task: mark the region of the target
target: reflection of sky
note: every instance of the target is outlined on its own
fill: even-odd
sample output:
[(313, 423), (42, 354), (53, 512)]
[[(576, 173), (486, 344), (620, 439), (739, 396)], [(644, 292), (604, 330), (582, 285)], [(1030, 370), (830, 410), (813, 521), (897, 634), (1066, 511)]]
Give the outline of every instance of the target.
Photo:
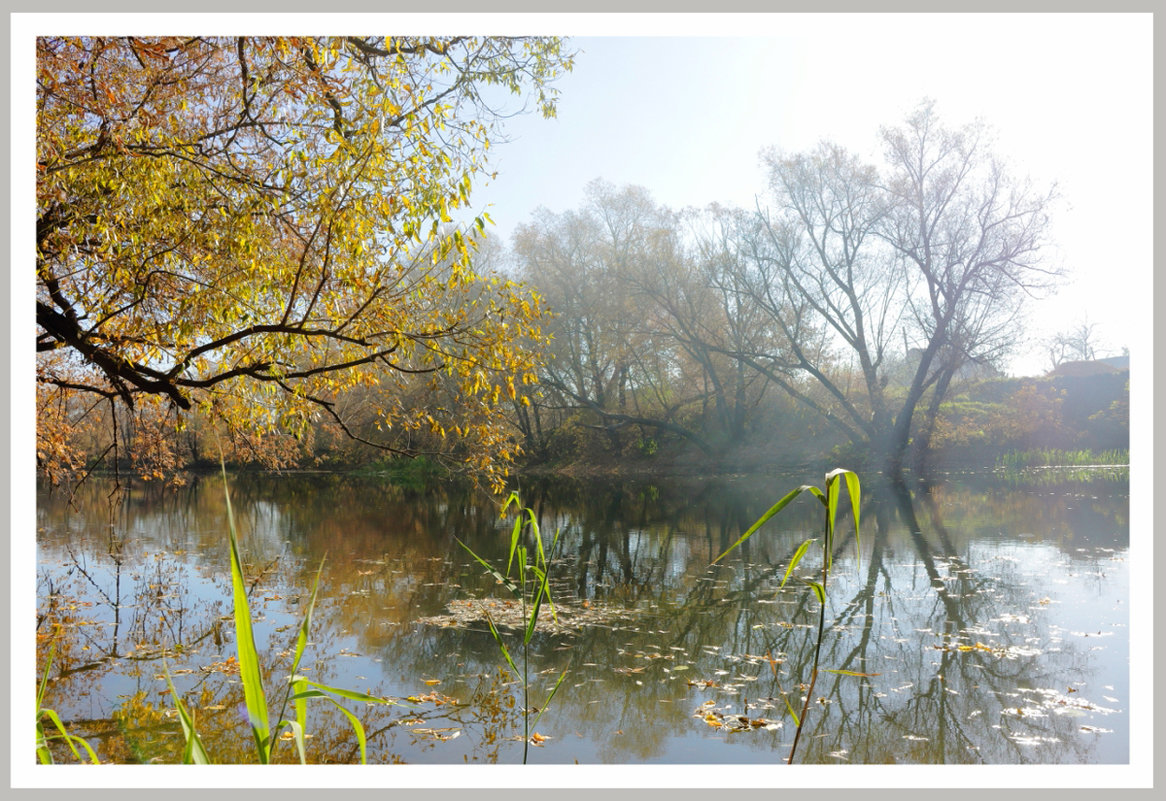
[[(1124, 762), (1129, 746), (1127, 496), (1120, 487), (1090, 495), (1091, 517), (1073, 516), (1076, 493), (1001, 492), (985, 504), (978, 494), (949, 488), (932, 511), (944, 514), (942, 538), (919, 509), (924, 535), (918, 542), (898, 522), (881, 532), (874, 516), (864, 517), (862, 563), (848, 550), (834, 563), (823, 665), (880, 675), (863, 678), (822, 674), (815, 692), (828, 702), (811, 708), (812, 735), (802, 754), (814, 761)], [(565, 636), (535, 635), (531, 667), (541, 699), (563, 667), (570, 672), (539, 730), (552, 736), (535, 760), (623, 762), (768, 762), (787, 751), (794, 731), (779, 695), (803, 680), (816, 606), (796, 580), (778, 593), (788, 554), (813, 529), (811, 507), (796, 511), (713, 570), (707, 564), (737, 536), (716, 504), (754, 504), (756, 494), (731, 487), (683, 492), (684, 503), (664, 492), (656, 505), (606, 503), (603, 491), (547, 514), (543, 533), (563, 529), (555, 586), (560, 601), (635, 610), (635, 615)], [(257, 588), (252, 598), (259, 640), (275, 654), (290, 642), (309, 579), (325, 550), (327, 556), (309, 656), (329, 682), (399, 697), (434, 691), (467, 700), (501, 661), (484, 623), (466, 630), (417, 624), (419, 616), (441, 614), (450, 600), (506, 595), (445, 534), (456, 531), (489, 560), (504, 563), (510, 525), (461, 502), (376, 494), (363, 484), (315, 492), (276, 492), (278, 481), (250, 486), (235, 504)], [(230, 610), (215, 483), (181, 501), (143, 503), (121, 520), (126, 538), (122, 575), (124, 652), (133, 627), (165, 638), (181, 612), (186, 633), (203, 630), (211, 610)], [(116, 578), (108, 550), (107, 516), (86, 507), (68, 513), (42, 496), (38, 556), (42, 580), (94, 604), (85, 613), (106, 625), (90, 629), (96, 649), (113, 616), (92, 584), (109, 592)], [(403, 727), (394, 728), (373, 747), (421, 763), (481, 759), (485, 725), (463, 710), (454, 722), (466, 735), (446, 742), (415, 743)], [(129, 692), (156, 687), (157, 662), (145, 662), (138, 671), (90, 671), (86, 679), (98, 690), (71, 714), (99, 718)], [(777, 731), (725, 733), (695, 714), (707, 702), (720, 712), (785, 721)], [(232, 651), (229, 639), (223, 649), (197, 649), (173, 662), (200, 667)], [(146, 601), (151, 585), (163, 586), (166, 615)], [(93, 581), (69, 575), (70, 548)], [(797, 574), (807, 576), (817, 567), (811, 554)], [(500, 751), (501, 761), (513, 760), (513, 742)]]

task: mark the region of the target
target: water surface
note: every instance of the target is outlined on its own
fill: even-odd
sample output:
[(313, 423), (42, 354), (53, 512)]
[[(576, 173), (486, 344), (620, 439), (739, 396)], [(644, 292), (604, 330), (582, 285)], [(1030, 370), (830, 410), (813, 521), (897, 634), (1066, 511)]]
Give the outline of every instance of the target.
[[(1109, 473), (952, 476), (936, 487), (901, 493), (866, 481), (859, 550), (843, 520), (830, 579), (822, 667), (845, 672), (819, 674), (796, 758), (810, 763), (1011, 764), (1129, 762), (1129, 472)], [(660, 482), (523, 482), (522, 499), (535, 509), (545, 537), (561, 532), (550, 575), (563, 626), (535, 633), (529, 652), (530, 705), (538, 707), (565, 670), (560, 689), (536, 727), (543, 740), (528, 749), (530, 762), (631, 763), (764, 763), (785, 760), (806, 693), (818, 610), (816, 598), (797, 577), (813, 578), (820, 562), (808, 556), (787, 585), (778, 589), (797, 545), (821, 532), (820, 505), (802, 497), (716, 567), (709, 564), (776, 500), (806, 476)], [(501, 626), (509, 593), (457, 544), (457, 537), (496, 566), (506, 563), (512, 518), (499, 519), (497, 501), (455, 486), (410, 491), (373, 479), (318, 474), (234, 476), (230, 483), (273, 717), (278, 713), (297, 631), (316, 571), (322, 565), (320, 592), (304, 667), (316, 681), (395, 699), (394, 707), (344, 702), (365, 721), (369, 762), (445, 763), (522, 761), (521, 687), (504, 662), (483, 617), (464, 614), (489, 601)], [(177, 491), (91, 478), (75, 495), (38, 489), (38, 676), (55, 631), (57, 652), (45, 703), (90, 740), (105, 761), (175, 762), (182, 743), (162, 674), (164, 660), (217, 762), (250, 761), (246, 713), (233, 657), (226, 512), (221, 478), (202, 478)], [(310, 715), (309, 759), (352, 762), (359, 756), (344, 715), (322, 703)], [(513, 657), (522, 653), (514, 630), (502, 628)], [(291, 743), (278, 752), (279, 762), (296, 759)]]

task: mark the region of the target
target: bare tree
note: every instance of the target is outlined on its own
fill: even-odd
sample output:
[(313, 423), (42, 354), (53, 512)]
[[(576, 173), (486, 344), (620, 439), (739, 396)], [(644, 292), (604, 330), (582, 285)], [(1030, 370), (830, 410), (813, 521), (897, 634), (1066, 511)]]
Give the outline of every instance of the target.
[[(1054, 192), (1034, 190), (1027, 182), (1016, 180), (989, 150), (986, 128), (978, 123), (953, 130), (942, 125), (931, 102), (922, 103), (899, 128), (884, 129), (885, 163), (881, 171), (834, 145), (824, 144), (807, 154), (781, 157), (771, 152), (767, 157), (773, 206), (757, 210), (753, 223), (740, 226), (740, 235), (750, 253), (741, 292), (748, 302), (762, 309), (784, 342), (780, 352), (741, 354), (782, 387), (824, 415), (859, 445), (868, 448), (893, 476), (901, 476), (914, 428), (921, 425), (923, 451), (940, 404), (963, 366), (995, 363), (1005, 355), (1020, 329), (1023, 302), (1043, 290), (1057, 274), (1039, 260)], [(931, 398), (922, 422), (915, 413), (929, 391)]]
[(895, 422), (887, 460), (890, 473), (899, 474), (908, 448), (914, 411), (925, 390), (943, 374), (945, 360), (976, 358), (986, 351), (1000, 352), (1001, 331), (1018, 331), (1019, 304), (1048, 288), (1058, 272), (1043, 265), (1039, 252), (1046, 243), (1048, 211), (1055, 199), (1055, 189), (1035, 190), (1029, 182), (1012, 178), (1003, 163), (990, 152), (986, 128), (978, 122), (955, 130), (943, 127), (931, 101), (925, 101), (900, 128), (883, 130), (888, 166), (886, 190), (891, 202), (881, 234), (920, 278), (919, 290), (909, 297), (922, 349), (919, 362)]
[(1097, 346), (1096, 324), (1090, 323), (1086, 317), (1080, 321), (1067, 331), (1058, 331), (1046, 343), (1052, 370), (1067, 361), (1085, 361), (1095, 359)]

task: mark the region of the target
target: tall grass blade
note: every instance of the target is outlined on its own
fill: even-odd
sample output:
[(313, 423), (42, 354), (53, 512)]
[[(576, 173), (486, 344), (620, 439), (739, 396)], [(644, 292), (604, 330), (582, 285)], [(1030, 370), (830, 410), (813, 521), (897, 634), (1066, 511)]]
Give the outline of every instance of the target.
[(233, 592), (233, 606), (237, 655), (246, 706), (258, 757), (261, 763), (266, 764), (270, 761), (271, 739), (267, 705), (260, 668), (258, 652), (255, 643), (241, 560), (239, 555), (237, 535), (224, 466), (223, 471), (229, 531), (231, 568)]
[(164, 674), (180, 720), (185, 742), (182, 757), (182, 764), (191, 764), (210, 765), (211, 761), (195, 728), (193, 719), (177, 692), (165, 661), (163, 661)]
[(307, 764), (304, 731), (304, 726), (299, 720), (280, 720), (276, 726), (276, 730), (282, 732), (285, 727), (290, 728), (297, 747), (297, 752), (301, 766)]
[(511, 579), (497, 570), (488, 562), (473, 551), (468, 545), (455, 536), (455, 540), (464, 549), (480, 564), (500, 583), (507, 587), (508, 590), (517, 597), (521, 597), (521, 591), (518, 585)]
[(537, 627), (538, 619), (544, 599), (549, 598), (548, 579), (546, 572), (537, 567), (533, 568), (538, 579), (537, 587), (524, 634), (524, 645), (529, 644)]
[[(366, 764), (366, 736), (363, 726), (358, 718), (343, 705), (328, 693), (334, 692), (340, 695), (358, 700), (367, 700), (384, 703), (386, 699), (381, 699), (359, 693), (327, 687), (328, 692), (316, 689), (307, 690), (297, 696), (302, 699), (319, 698), (328, 700), (348, 717), (359, 744), (361, 756), (361, 764)], [(323, 685), (315, 685), (319, 687), (326, 687)]]
[(301, 698), (320, 697), (321, 692), (338, 696), (359, 702), (389, 705), (397, 705), (396, 701), (360, 692), (332, 686), (299, 677), (306, 684), (319, 689), (316, 690), (304, 690), (295, 697)]
[(52, 764), (52, 755), (47, 745), (47, 741), (42, 724), (42, 708), (43, 698), (46, 691), (48, 678), (55, 653), (56, 644), (55, 639), (50, 645), (46, 659), (46, 663), (43, 671), (36, 698), (36, 747), (38, 761), (42, 764)]
[(850, 499), (856, 539), (856, 560), (861, 570), (860, 558), (861, 554), (859, 534), (860, 528), (861, 487), (859, 476), (852, 471), (842, 468), (838, 468), (827, 474), (828, 493), (832, 502), (829, 508), (829, 524), (832, 532), (838, 501), (838, 492), (837, 483), (839, 478), (845, 478), (848, 494)]
[(521, 675), (521, 673), (515, 664), (490, 615), (486, 611), (486, 617), (489, 629), (504, 658), (516, 675)]
[[(289, 700), (294, 700), (295, 723), (300, 731), (297, 741), (302, 763), (304, 750), (303, 745), (303, 731), (306, 727), (306, 707), (303, 700), (289, 699), (289, 696), (303, 689), (302, 683), (303, 677), (299, 675), (299, 667), (308, 642), (311, 622), (318, 596), (319, 583), (324, 563), (323, 558), (316, 573), (302, 622), (298, 631), (293, 660), (288, 676), (288, 686), (277, 718), (282, 721), (275, 727), (281, 732), (285, 724), (283, 720)], [(279, 739), (272, 736), (269, 748), (269, 761), (272, 756)]]
[(803, 485), (791, 491), (768, 510), (732, 545), (712, 562), (714, 565), (753, 535), (761, 526), (787, 506), (791, 501), (804, 491), (812, 491), (817, 489), (809, 485)]
[(522, 526), (522, 515), (516, 517), (512, 530), (511, 538), (508, 553), (508, 558), (506, 570), (506, 575), (509, 576), (515, 555), (519, 549), (519, 545)]
[(783, 696), (787, 711), (793, 720), (796, 727), (800, 728), (801, 725), (799, 717), (789, 701), (788, 696)]
[(815, 539), (810, 539), (803, 542), (795, 552), (790, 561), (780, 586), (784, 587), (794, 569)]
[[(77, 742), (85, 749), (92, 764), (100, 764), (97, 756), (86, 740), (82, 737), (69, 734), (63, 723), (55, 711), (50, 709), (41, 709), (40, 714), (51, 721), (72, 752), (79, 762), (85, 761), (76, 747)], [(43, 734), (38, 738), (38, 742), (43, 744), (46, 750), (48, 737)]]
[(60, 736), (68, 745), (78, 762), (85, 761), (76, 747), (77, 742), (85, 749), (92, 764), (100, 764), (96, 754), (84, 738), (69, 734), (57, 713), (53, 710), (43, 708), (42, 704), (52, 663), (55, 653), (56, 642), (54, 641), (50, 646), (36, 698), (36, 753), (39, 764), (53, 764), (52, 753), (48, 746), (49, 735), (46, 734), (43, 722), (46, 718), (55, 727)]
[(543, 714), (549, 706), (563, 681), (568, 673), (568, 669), (564, 669), (535, 718), (530, 727), (532, 730), (536, 727)]

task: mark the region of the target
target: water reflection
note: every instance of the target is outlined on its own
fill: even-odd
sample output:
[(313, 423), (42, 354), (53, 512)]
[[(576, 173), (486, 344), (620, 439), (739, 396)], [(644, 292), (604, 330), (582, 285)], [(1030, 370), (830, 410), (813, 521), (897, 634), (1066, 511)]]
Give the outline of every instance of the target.
[[(910, 490), (865, 481), (861, 556), (841, 535), (831, 585), (822, 666), (867, 675), (821, 674), (797, 759), (823, 763), (1120, 763), (1128, 760), (1128, 477), (1099, 475), (1050, 481), (1045, 473), (1028, 484), (981, 475)], [(545, 481), (520, 488), (544, 530), (564, 532), (552, 575), (556, 597), (598, 613), (574, 632), (536, 634), (531, 647), (537, 705), (564, 668), (569, 675), (538, 728), (549, 740), (532, 751), (531, 762), (781, 762), (794, 738), (786, 703), (800, 711), (817, 617), (814, 595), (792, 582), (779, 590), (789, 557), (820, 526), (817, 504), (796, 502), (722, 564), (708, 567), (770, 504), (803, 476), (648, 484)], [(317, 680), (400, 699), (403, 706), (362, 709), (372, 762), (518, 762), (521, 719), (515, 678), (500, 673), (498, 651), (484, 622), (448, 627), (418, 621), (447, 614), (450, 602), (506, 595), (456, 544), (455, 535), (496, 564), (505, 564), (510, 533), (494, 502), (452, 485), (423, 493), (354, 478), (324, 475), (240, 476), (230, 482), (271, 697), (281, 698), (298, 618), (316, 569), (323, 562), (321, 593), (306, 665)], [(138, 486), (119, 494), (94, 479), (71, 500), (42, 491), (38, 499), (38, 656), (41, 665), (52, 632), (60, 632), (47, 704), (82, 729), (107, 760), (174, 761), (182, 739), (159, 678), (164, 656), (219, 761), (248, 759), (239, 683), (233, 674), (225, 509), (220, 479), (204, 479), (174, 493)], [(310, 721), (310, 757), (316, 761), (353, 761), (358, 757), (345, 720), (320, 708)], [(737, 732), (717, 723), (737, 716), (776, 723)]]

